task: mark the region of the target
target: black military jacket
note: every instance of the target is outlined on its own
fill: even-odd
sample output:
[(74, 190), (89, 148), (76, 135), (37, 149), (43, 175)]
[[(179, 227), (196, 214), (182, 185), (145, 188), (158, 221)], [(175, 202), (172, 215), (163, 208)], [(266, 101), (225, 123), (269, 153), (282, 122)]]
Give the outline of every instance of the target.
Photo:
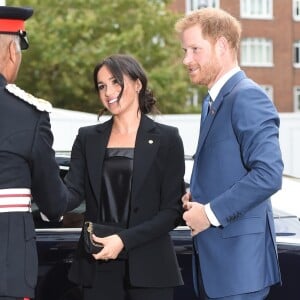
[[(4, 77), (0, 73), (0, 190), (26, 188), (31, 190), (32, 198), (42, 212), (50, 218), (57, 218), (62, 215), (66, 207), (66, 189), (59, 175), (59, 170), (52, 147), (53, 137), (50, 126), (49, 113), (51, 104), (43, 100), (33, 97), (15, 86), (7, 83)], [(32, 217), (30, 212), (0, 212), (0, 296), (21, 297), (33, 297), (37, 276), (37, 256), (35, 242), (35, 231)], [(6, 202), (4, 198), (0, 196), (0, 205)]]

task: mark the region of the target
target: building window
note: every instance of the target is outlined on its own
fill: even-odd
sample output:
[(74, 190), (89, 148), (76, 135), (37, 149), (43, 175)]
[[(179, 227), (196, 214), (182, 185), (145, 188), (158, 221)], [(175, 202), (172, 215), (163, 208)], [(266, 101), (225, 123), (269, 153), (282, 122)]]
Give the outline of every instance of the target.
[(295, 42), (293, 46), (294, 56), (294, 67), (296, 68), (300, 68), (300, 40), (299, 40)]
[(219, 0), (186, 0), (186, 13), (188, 13), (192, 11), (197, 10), (204, 7), (212, 7), (219, 8)]
[(270, 85), (260, 85), (264, 90), (267, 94), (272, 102), (273, 102), (273, 87)]
[(296, 86), (294, 89), (294, 111), (296, 112), (300, 112), (300, 86)]
[(240, 0), (240, 13), (242, 18), (267, 19), (272, 19), (273, 17), (273, 0)]
[(294, 20), (299, 21), (300, 21), (300, 0), (293, 0), (293, 14)]
[(273, 67), (273, 45), (272, 40), (263, 38), (246, 38), (241, 41), (241, 49), (240, 64), (243, 66), (247, 66), (268, 67)]

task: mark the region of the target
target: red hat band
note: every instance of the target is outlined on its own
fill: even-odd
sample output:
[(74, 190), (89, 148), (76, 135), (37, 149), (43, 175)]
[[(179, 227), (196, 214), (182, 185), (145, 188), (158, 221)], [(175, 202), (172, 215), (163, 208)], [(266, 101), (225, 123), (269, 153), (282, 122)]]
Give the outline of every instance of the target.
[(0, 19), (0, 32), (17, 32), (21, 30), (23, 31), (25, 30), (24, 21), (25, 20), (13, 19)]

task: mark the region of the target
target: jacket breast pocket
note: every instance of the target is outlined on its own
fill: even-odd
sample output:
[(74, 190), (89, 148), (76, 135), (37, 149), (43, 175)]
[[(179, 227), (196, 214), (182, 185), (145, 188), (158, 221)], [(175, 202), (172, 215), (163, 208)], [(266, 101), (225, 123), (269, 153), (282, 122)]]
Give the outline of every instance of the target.
[(263, 233), (265, 230), (266, 222), (265, 218), (257, 217), (247, 217), (249, 218), (245, 218), (235, 221), (237, 222), (232, 223), (226, 227), (222, 230), (222, 237), (224, 238), (228, 238), (245, 235)]

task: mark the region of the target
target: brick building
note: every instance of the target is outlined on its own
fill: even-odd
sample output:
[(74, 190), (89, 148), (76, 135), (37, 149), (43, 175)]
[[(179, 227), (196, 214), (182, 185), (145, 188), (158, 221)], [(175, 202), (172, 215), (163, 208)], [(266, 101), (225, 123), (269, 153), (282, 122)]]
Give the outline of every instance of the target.
[(300, 0), (172, 0), (171, 9), (175, 11), (188, 13), (193, 10), (208, 6), (218, 7), (227, 11), (240, 20), (243, 30), (239, 58), (240, 65), (247, 75), (261, 85), (268, 93), (275, 104), (279, 112), (300, 112)]

